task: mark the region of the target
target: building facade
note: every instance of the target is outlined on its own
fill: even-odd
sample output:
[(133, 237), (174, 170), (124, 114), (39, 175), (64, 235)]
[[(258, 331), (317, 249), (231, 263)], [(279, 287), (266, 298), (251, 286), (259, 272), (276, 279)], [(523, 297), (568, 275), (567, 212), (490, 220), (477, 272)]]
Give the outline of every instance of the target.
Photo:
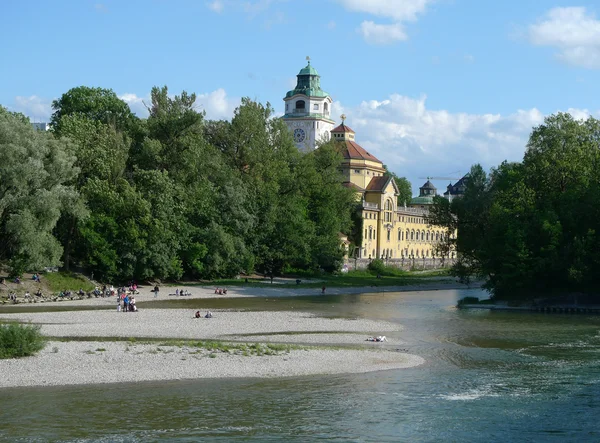
[(299, 150), (310, 151), (315, 149), (319, 141), (328, 141), (335, 122), (331, 118), (331, 110), (332, 100), (328, 93), (321, 89), (320, 78), (317, 72), (311, 65), (309, 60), (307, 66), (301, 70), (297, 76), (297, 83), (295, 88), (287, 93), (284, 98), (285, 106), (285, 112), (283, 119), (292, 133), (294, 141)]
[(431, 226), (427, 223), (428, 208), (437, 192), (429, 181), (420, 188), (420, 196), (412, 200), (409, 206), (398, 204), (399, 189), (392, 177), (385, 175), (386, 169), (381, 161), (357, 143), (355, 131), (345, 124), (345, 116), (341, 115), (342, 123), (334, 128), (330, 115), (332, 99), (321, 89), (319, 76), (310, 63), (300, 71), (296, 88), (286, 94), (284, 120), (287, 124), (299, 149), (306, 150), (315, 149), (316, 143), (321, 139), (327, 140), (332, 139), (338, 143), (343, 159), (340, 171), (344, 178), (344, 185), (354, 190), (359, 202), (362, 224), (360, 244), (348, 251), (349, 259), (362, 260), (363, 263), (376, 258), (394, 262), (410, 263), (418, 260), (424, 264), (427, 259), (435, 263), (435, 259), (446, 260), (454, 256), (442, 257), (436, 247), (443, 240), (446, 233), (443, 228)]

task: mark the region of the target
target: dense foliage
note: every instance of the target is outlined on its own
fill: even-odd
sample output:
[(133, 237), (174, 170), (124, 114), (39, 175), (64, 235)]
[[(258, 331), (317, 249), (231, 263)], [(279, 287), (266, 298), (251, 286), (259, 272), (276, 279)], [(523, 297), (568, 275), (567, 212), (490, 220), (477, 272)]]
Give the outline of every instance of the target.
[(104, 280), (203, 278), (229, 277), (254, 270), (274, 275), (287, 268), (333, 271), (341, 266), (343, 254), (338, 234), (351, 232), (355, 200), (352, 192), (343, 186), (339, 168), (342, 158), (333, 141), (308, 154), (298, 152), (283, 121), (274, 117), (272, 108), (245, 98), (230, 121), (207, 121), (195, 107), (195, 94), (170, 95), (166, 87), (152, 89), (147, 119), (136, 118), (112, 90), (80, 87), (72, 89), (53, 103), (52, 133), (33, 132), (27, 120), (3, 111), (0, 115), (0, 147), (8, 158), (0, 167), (0, 260), (11, 260), (15, 273), (63, 263), (66, 268), (77, 266)]
[(524, 297), (541, 293), (590, 292), (595, 294), (600, 283), (600, 191), (600, 121), (590, 118), (586, 121), (576, 121), (568, 114), (561, 113), (550, 117), (532, 131), (523, 161), (519, 163), (503, 163), (487, 175), (479, 165), (472, 166), (464, 197), (451, 201), (438, 198), (431, 214), (431, 222), (447, 227), (450, 232), (458, 231), (457, 238), (448, 237), (441, 247), (457, 249), (459, 259), (454, 269), (455, 274), (464, 278), (475, 275), (485, 278), (487, 287), (497, 298)]
[(24, 325), (13, 323), (8, 324), (0, 324), (0, 359), (17, 358), (29, 356), (33, 355), (44, 348), (46, 342), (44, 338), (41, 334), (39, 325)]

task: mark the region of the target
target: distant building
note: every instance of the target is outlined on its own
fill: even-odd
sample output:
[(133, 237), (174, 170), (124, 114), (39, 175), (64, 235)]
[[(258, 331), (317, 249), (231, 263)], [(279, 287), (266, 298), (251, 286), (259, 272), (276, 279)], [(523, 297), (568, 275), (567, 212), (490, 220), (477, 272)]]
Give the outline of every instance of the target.
[[(387, 175), (383, 162), (357, 143), (355, 131), (345, 124), (345, 115), (341, 116), (342, 122), (336, 128), (331, 117), (332, 98), (321, 88), (320, 77), (314, 67), (308, 61), (308, 65), (298, 72), (296, 88), (287, 93), (284, 99), (285, 109), (283, 120), (287, 125), (298, 148), (303, 151), (313, 151), (319, 141), (335, 140), (343, 158), (340, 167), (345, 186), (355, 191), (360, 213), (362, 220), (361, 239), (355, 251), (348, 251), (349, 243), (345, 235), (339, 239), (348, 253), (357, 259), (422, 259), (441, 258), (436, 246), (446, 237), (446, 228), (428, 225), (427, 216), (437, 190), (429, 181), (420, 188), (420, 196), (413, 199), (408, 206), (398, 204), (398, 196), (400, 192), (393, 178)], [(454, 251), (450, 256), (454, 259)]]
[(464, 194), (469, 177), (467, 174), (454, 184), (454, 185), (450, 183), (447, 187), (447, 191), (443, 193), (445, 198), (451, 201), (453, 198), (460, 197)]
[(48, 131), (50, 128), (50, 123), (40, 122), (38, 123), (31, 123), (32, 127), (36, 130), (41, 131)]

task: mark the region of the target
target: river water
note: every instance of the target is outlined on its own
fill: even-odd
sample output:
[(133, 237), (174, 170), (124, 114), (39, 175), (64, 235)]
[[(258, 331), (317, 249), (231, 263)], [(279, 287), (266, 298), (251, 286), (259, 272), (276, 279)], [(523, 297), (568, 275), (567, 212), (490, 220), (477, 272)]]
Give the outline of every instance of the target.
[(406, 329), (393, 335), (406, 343), (394, 347), (424, 357), (428, 363), (416, 368), (363, 374), (274, 379), (209, 380), (68, 387), (0, 389), (0, 440), (17, 442), (40, 441), (92, 442), (213, 441), (295, 442), (318, 441), (343, 442), (425, 442), (600, 441), (600, 316), (474, 311), (462, 311), (454, 309), (457, 299), (467, 295), (485, 297), (480, 290), (450, 290), (444, 291), (274, 299), (183, 301), (167, 305), (211, 308), (242, 306), (246, 309), (303, 309), (329, 316), (362, 317), (398, 322)]

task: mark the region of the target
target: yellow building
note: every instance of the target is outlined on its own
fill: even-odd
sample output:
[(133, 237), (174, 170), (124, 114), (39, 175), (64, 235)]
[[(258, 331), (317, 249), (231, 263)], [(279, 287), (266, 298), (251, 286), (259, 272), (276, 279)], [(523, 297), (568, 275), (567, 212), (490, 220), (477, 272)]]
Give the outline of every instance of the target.
[(307, 66), (298, 72), (296, 88), (288, 92), (284, 99), (286, 112), (283, 119), (289, 128), (299, 149), (309, 151), (316, 148), (319, 141), (332, 139), (340, 143), (343, 156), (342, 171), (345, 178), (345, 185), (354, 189), (361, 204), (362, 222), (362, 241), (354, 251), (349, 251), (350, 258), (361, 259), (383, 258), (387, 261), (399, 259), (404, 264), (405, 260), (422, 260), (423, 266), (428, 258), (435, 267), (435, 262), (432, 258), (442, 258), (436, 251), (436, 244), (442, 240), (445, 234), (442, 228), (427, 225), (426, 217), (436, 191), (429, 181), (421, 189), (420, 196), (413, 199), (409, 206), (398, 206), (397, 199), (399, 192), (394, 180), (390, 177), (384, 175), (385, 170), (382, 162), (359, 145), (355, 139), (355, 132), (344, 123), (345, 116), (342, 116), (342, 123), (334, 129), (330, 114), (332, 100), (328, 93), (321, 89), (320, 76), (308, 60)]
[[(341, 144), (343, 157), (342, 172), (346, 180), (345, 185), (355, 190), (361, 201), (362, 222), (362, 243), (354, 253), (355, 258), (382, 258), (386, 260), (395, 259), (424, 259), (436, 257), (436, 244), (443, 239), (444, 229), (427, 225), (426, 217), (428, 213), (427, 205), (431, 203), (434, 194), (427, 194), (428, 200), (413, 199), (410, 206), (399, 206), (397, 202), (399, 191), (393, 178), (384, 175), (385, 170), (382, 162), (355, 142), (355, 132), (343, 122), (331, 131), (332, 138)], [(421, 194), (429, 191), (429, 185), (433, 186), (429, 182), (421, 188)]]

